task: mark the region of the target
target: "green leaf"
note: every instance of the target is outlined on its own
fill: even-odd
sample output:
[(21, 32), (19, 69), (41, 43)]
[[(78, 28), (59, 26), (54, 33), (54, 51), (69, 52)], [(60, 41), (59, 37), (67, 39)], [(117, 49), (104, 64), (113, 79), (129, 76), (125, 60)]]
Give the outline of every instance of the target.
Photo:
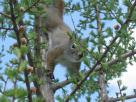
[(102, 67), (105, 69), (109, 68), (109, 65), (106, 63), (102, 63)]
[(129, 0), (123, 0), (123, 4), (129, 7), (131, 6), (131, 4)]
[(22, 98), (26, 96), (27, 96), (27, 91), (25, 89), (21, 88), (16, 88), (14, 89), (10, 89), (4, 92), (5, 95), (10, 97), (14, 96), (18, 98)]
[(21, 58), (21, 53), (19, 48), (16, 47), (13, 49), (13, 53), (19, 58)]
[(0, 22), (3, 22), (4, 18), (5, 17), (0, 16)]
[(26, 70), (28, 62), (26, 61), (21, 61), (21, 63), (19, 67), (19, 72), (25, 71), (24, 70), (25, 68)]
[(10, 60), (10, 63), (15, 64), (13, 65), (19, 64), (19, 63), (18, 59), (12, 58), (14, 59)]
[(111, 28), (109, 26), (106, 30), (106, 31), (108, 34), (108, 35), (112, 36), (113, 34), (113, 32)]
[(8, 99), (9, 98), (4, 95), (1, 95), (0, 98), (0, 102), (12, 102)]
[(89, 96), (87, 97), (86, 98), (87, 102), (91, 102), (91, 97)]
[(33, 102), (44, 102), (44, 101), (43, 97), (37, 97), (33, 99)]
[(16, 89), (15, 90), (15, 95), (17, 98), (21, 98), (27, 96), (27, 90), (26, 90), (22, 88), (18, 88)]
[(8, 77), (12, 80), (14, 80), (16, 77), (18, 73), (17, 70), (10, 67), (9, 67), (5, 70), (5, 74), (9, 76)]
[(21, 50), (21, 55), (24, 55), (28, 53), (28, 47), (25, 45), (21, 45), (20, 52)]
[(85, 59), (84, 57), (84, 62), (89, 68), (90, 64), (90, 59), (86, 57)]
[(4, 95), (5, 95), (9, 97), (15, 96), (14, 95), (14, 89), (11, 89), (6, 91), (5, 90)]

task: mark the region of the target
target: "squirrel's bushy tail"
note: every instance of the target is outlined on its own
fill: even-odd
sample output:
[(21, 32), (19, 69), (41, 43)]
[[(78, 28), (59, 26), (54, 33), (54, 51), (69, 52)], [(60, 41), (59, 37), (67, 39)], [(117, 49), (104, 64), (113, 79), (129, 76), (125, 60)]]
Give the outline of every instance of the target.
[(54, 6), (58, 9), (60, 17), (64, 18), (63, 17), (64, 7), (64, 0), (54, 0)]

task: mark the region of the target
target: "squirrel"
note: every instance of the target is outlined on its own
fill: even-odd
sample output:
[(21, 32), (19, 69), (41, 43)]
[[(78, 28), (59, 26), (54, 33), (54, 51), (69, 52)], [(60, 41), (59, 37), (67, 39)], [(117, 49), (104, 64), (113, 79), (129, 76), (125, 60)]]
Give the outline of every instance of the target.
[(83, 54), (79, 47), (76, 46), (74, 42), (68, 34), (68, 33), (72, 33), (72, 30), (65, 24), (63, 20), (64, 4), (64, 0), (55, 0), (54, 4), (50, 6), (46, 6), (45, 8), (47, 15), (46, 19), (45, 20), (45, 25), (47, 30), (48, 40), (48, 49), (46, 54), (46, 58), (47, 68), (49, 71), (51, 77), (53, 78), (53, 74), (54, 68), (57, 64), (60, 64), (66, 67), (70, 76), (77, 75), (79, 75), (79, 71), (82, 57), (83, 57)]

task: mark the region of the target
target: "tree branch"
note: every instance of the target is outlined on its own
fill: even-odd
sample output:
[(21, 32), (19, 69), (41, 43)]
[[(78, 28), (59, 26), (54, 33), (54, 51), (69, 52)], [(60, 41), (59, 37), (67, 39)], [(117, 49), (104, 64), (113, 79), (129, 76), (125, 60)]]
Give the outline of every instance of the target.
[(24, 11), (25, 12), (29, 11), (31, 9), (35, 6), (41, 1), (39, 0), (38, 0), (35, 2)]
[(101, 102), (107, 102), (108, 98), (108, 95), (106, 87), (107, 86), (106, 83), (106, 74), (103, 70), (99, 70), (99, 81), (98, 81), (100, 89), (98, 90), (100, 90), (99, 95), (100, 93), (100, 98)]
[(131, 17), (135, 8), (136, 4), (136, 0), (135, 1), (132, 6), (131, 5), (130, 11), (128, 15), (127, 19), (124, 23), (124, 24), (128, 24), (131, 19)]
[[(106, 64), (111, 65), (112, 65), (117, 63), (121, 61), (127, 59), (125, 58), (131, 57), (136, 54), (136, 49), (133, 50), (128, 52), (120, 56), (120, 57), (110, 61)], [(96, 69), (97, 69), (97, 68), (96, 67)]]
[(7, 14), (0, 12), (1, 15), (7, 17), (7, 18), (11, 18), (11, 16)]
[(0, 27), (0, 30), (3, 30), (1, 29), (6, 30), (13, 30), (15, 29), (11, 28)]
[[(11, 19), (11, 20), (13, 24), (13, 28), (15, 32), (18, 44), (19, 49), (21, 45), (20, 36), (17, 23), (16, 22), (16, 17), (14, 12), (14, 8), (16, 5), (17, 1), (16, 0), (12, 1), (14, 0), (9, 0), (10, 11)], [(29, 102), (32, 102), (32, 93), (30, 88), (30, 84), (28, 76), (29, 73), (28, 73), (26, 69), (24, 72), (26, 86), (27, 88), (28, 94), (27, 98), (28, 97)], [(22, 59), (25, 60), (25, 57), (23, 56), (22, 55)]]
[[(33, 52), (29, 51), (27, 54), (28, 61), (29, 65), (33, 67), (34, 69), (34, 73), (32, 74), (36, 74), (36, 70), (35, 72), (36, 69), (33, 62), (34, 60), (32, 57), (31, 53)], [(36, 96), (40, 96), (41, 94), (38, 82), (35, 80), (33, 82), (35, 87), (37, 88), (36, 94), (38, 95)]]
[[(54, 91), (52, 87), (52, 78), (51, 80), (50, 76), (48, 76), (46, 71), (44, 70), (47, 70), (46, 63), (46, 56), (45, 58), (46, 54), (46, 49), (41, 49), (40, 46), (41, 48), (40, 44), (45, 41), (46, 37), (45, 39), (45, 36), (41, 35), (43, 34), (42, 29), (39, 29), (40, 26), (41, 28), (42, 22), (42, 16), (41, 18), (39, 14), (38, 16), (35, 16), (35, 24), (36, 38), (35, 53), (35, 55), (37, 60), (36, 67), (37, 65), (36, 69), (37, 68), (36, 72), (37, 76), (41, 79), (39, 80), (42, 80), (42, 83), (38, 83), (40, 84), (40, 90), (43, 97), (46, 102), (54, 102)], [(39, 64), (40, 62), (40, 66)]]
[[(112, 60), (106, 63), (107, 65), (111, 65), (110, 66), (119, 62), (126, 59), (126, 58), (131, 57), (136, 54), (136, 49), (133, 50), (128, 52), (122, 55), (118, 58)], [(103, 67), (100, 65), (96, 67), (95, 71), (97, 71), (101, 69)]]
[(65, 81), (60, 82), (53, 85), (52, 86), (53, 90), (55, 91), (71, 83), (73, 81), (69, 80), (65, 80)]
[[(114, 102), (121, 101), (121, 97), (117, 98), (110, 98), (108, 102)], [(136, 98), (136, 94), (132, 95), (124, 96), (125, 100), (132, 99), (132, 98)]]
[[(34, 59), (33, 59), (31, 50), (30, 48), (27, 54), (27, 57), (29, 65), (33, 67), (34, 69), (34, 70), (32, 74), (36, 74), (36, 70), (35, 72), (36, 66), (34, 64)], [(37, 96), (40, 96), (41, 94), (39, 90), (40, 90), (39, 86), (36, 80), (33, 81), (35, 88), (36, 86), (37, 91), (36, 92)], [(26, 31), (23, 31), (25, 32), (21, 35), (27, 39), (27, 44), (29, 44), (29, 41), (26, 35)], [(19, 26), (25, 26), (23, 21), (22, 18), (21, 18), (19, 22)], [(28, 74), (29, 74), (29, 73), (28, 72)], [(28, 75), (27, 74), (27, 76), (28, 76)]]
[(15, 32), (17, 39), (18, 44), (20, 47), (21, 44), (19, 36), (19, 32), (16, 21), (16, 17), (15, 17), (13, 5), (12, 0), (10, 0), (9, 3), (10, 7), (10, 11), (11, 19), (13, 23), (13, 28)]

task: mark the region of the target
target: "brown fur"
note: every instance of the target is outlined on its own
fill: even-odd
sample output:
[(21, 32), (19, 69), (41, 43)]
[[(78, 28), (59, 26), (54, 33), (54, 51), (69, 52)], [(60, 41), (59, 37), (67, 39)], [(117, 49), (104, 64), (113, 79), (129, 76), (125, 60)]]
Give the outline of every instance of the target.
[(63, 19), (64, 1), (62, 0), (55, 0), (55, 2), (54, 6), (48, 6), (45, 8), (47, 15), (47, 17), (45, 23), (47, 30), (48, 38), (48, 49), (46, 58), (47, 66), (47, 67), (50, 72), (49, 72), (51, 76), (52, 77), (55, 65), (59, 63), (60, 64), (66, 66), (71, 75), (77, 74), (79, 72), (80, 66), (81, 61), (80, 60), (82, 56), (80, 52), (79, 54), (80, 49), (79, 51), (76, 47), (74, 48), (72, 48), (73, 42), (68, 34), (72, 32), (70, 28), (64, 23)]
[(64, 0), (55, 0), (56, 4), (55, 2), (55, 7), (58, 8), (59, 13), (60, 17), (64, 18), (63, 17), (64, 7)]

